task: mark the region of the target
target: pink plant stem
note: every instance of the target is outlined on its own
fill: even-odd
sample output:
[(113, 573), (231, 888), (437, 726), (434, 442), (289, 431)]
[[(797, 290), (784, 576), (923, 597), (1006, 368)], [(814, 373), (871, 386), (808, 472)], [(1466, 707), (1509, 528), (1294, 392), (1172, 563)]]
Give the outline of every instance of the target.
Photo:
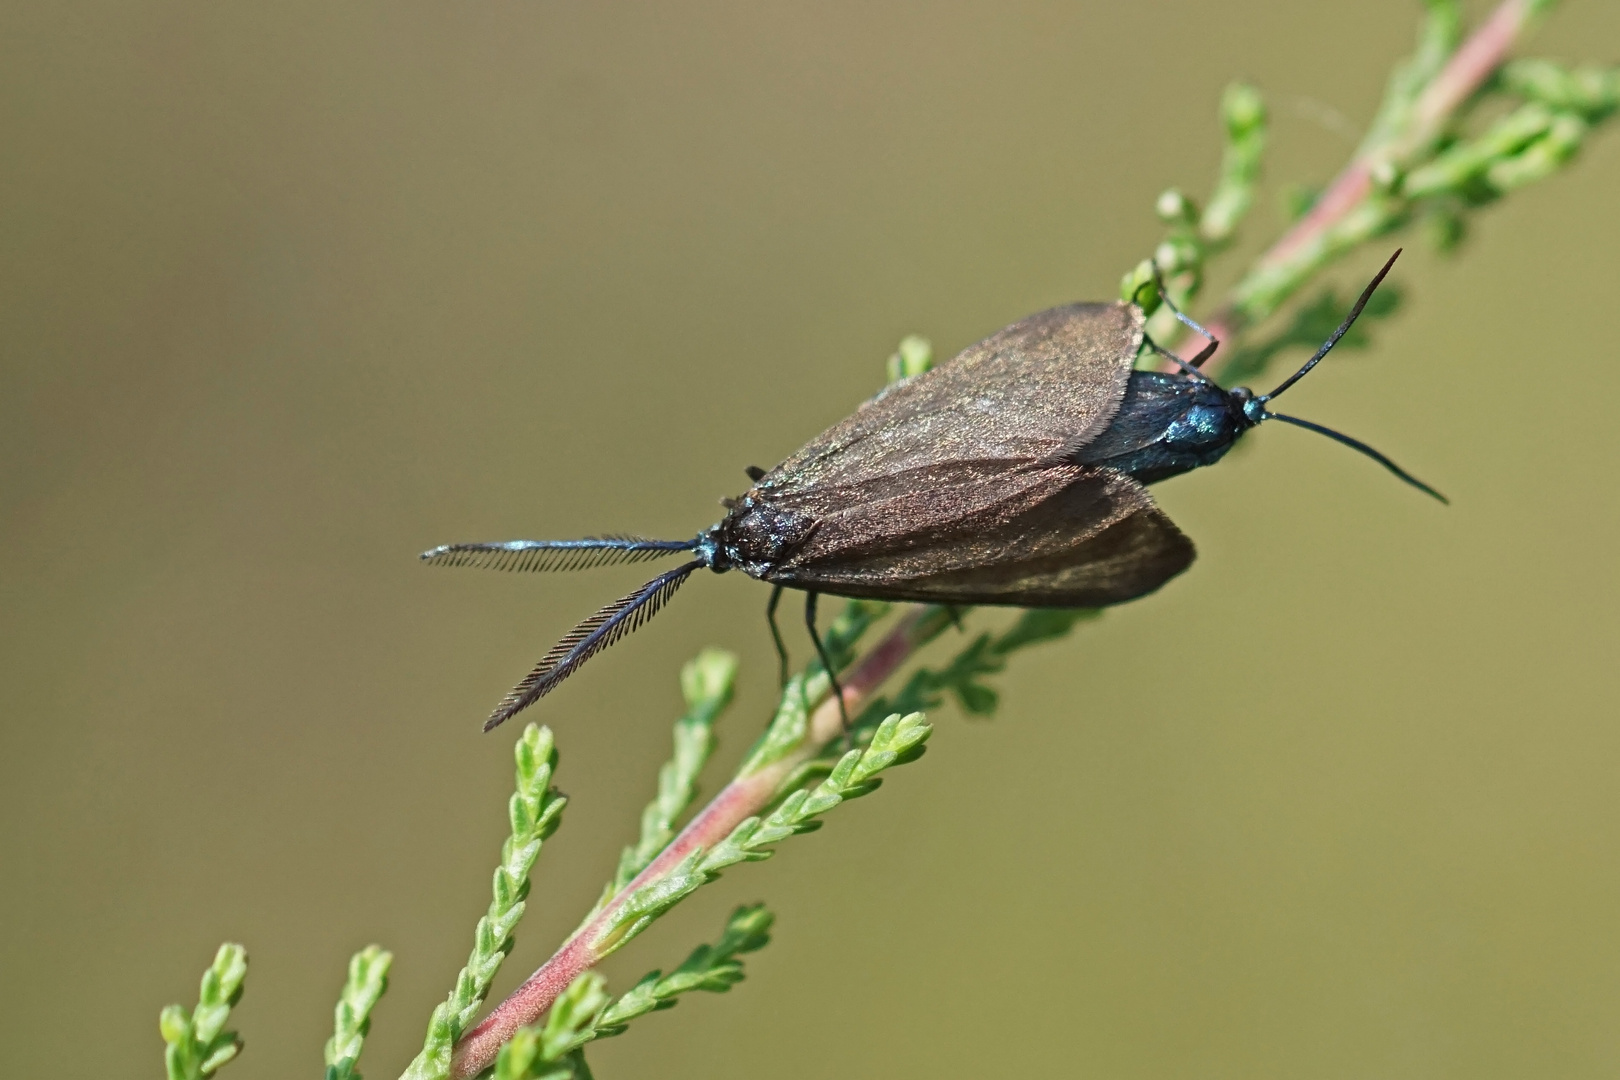
[[(799, 766), (814, 757), (844, 730), (837, 701), (830, 697), (813, 712), (804, 742), (792, 755), (730, 782), (635, 879), (579, 929), (526, 981), (458, 1042), (452, 1063), (451, 1080), (467, 1080), (492, 1064), (499, 1050), (518, 1029), (539, 1020), (570, 982), (599, 962), (598, 941), (628, 898), (643, 886), (661, 879), (694, 852), (711, 848), (745, 820), (762, 812), (775, 798), (780, 787)], [(912, 654), (920, 643), (916, 632), (928, 609), (916, 607), (909, 609), (883, 639), (842, 679), (845, 708), (851, 713)]]
[[(1501, 65), (1536, 10), (1534, 0), (1507, 0), (1461, 45), (1416, 100), (1411, 126), (1395, 140), (1362, 149), (1323, 193), (1309, 212), (1258, 259), (1253, 270), (1259, 272), (1284, 266), (1308, 254), (1372, 192), (1374, 172), (1383, 162), (1399, 160), (1436, 139), (1449, 119), (1470, 99)], [(1213, 335), (1225, 343), (1244, 329), (1242, 313), (1227, 305), (1204, 323)], [(1201, 336), (1187, 335), (1176, 351), (1188, 360), (1205, 344)]]

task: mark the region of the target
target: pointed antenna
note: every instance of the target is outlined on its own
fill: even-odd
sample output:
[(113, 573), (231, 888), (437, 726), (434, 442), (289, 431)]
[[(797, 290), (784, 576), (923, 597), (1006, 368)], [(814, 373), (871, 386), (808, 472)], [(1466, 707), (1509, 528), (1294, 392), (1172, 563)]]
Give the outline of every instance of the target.
[(1443, 503), (1449, 505), (1449, 500), (1437, 490), (1406, 472), (1386, 456), (1364, 443), (1327, 427), (1292, 416), (1267, 412), (1261, 418), (1265, 420), (1279, 420), (1318, 433), (1369, 456), (1402, 480)]
[(1258, 399), (1262, 404), (1280, 395), (1310, 371), (1340, 340), (1348, 331), (1362, 312), (1375, 290), (1385, 277), (1403, 251), (1398, 248), (1364, 290), (1347, 317), (1334, 333), (1302, 367), (1272, 391)]
[(504, 698), (484, 724), (484, 731), (489, 731), (547, 694), (594, 655), (634, 630), (653, 616), (692, 572), (707, 564), (699, 558), (660, 575), (639, 589), (607, 605), (580, 623), (555, 645), (526, 677)]
[(464, 566), (511, 571), (566, 571), (614, 564), (640, 562), (678, 552), (695, 550), (696, 540), (682, 541), (652, 540), (634, 536), (615, 535), (562, 541), (520, 540), (442, 545), (421, 553), (420, 560), (433, 565)]

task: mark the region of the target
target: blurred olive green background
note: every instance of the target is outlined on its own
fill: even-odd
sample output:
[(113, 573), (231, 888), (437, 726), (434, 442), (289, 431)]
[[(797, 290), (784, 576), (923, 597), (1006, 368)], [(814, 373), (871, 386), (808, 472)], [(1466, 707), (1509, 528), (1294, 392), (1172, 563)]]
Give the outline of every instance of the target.
[[(503, 833), (513, 730), (480, 736), (485, 711), (568, 625), (640, 579), (641, 567), (546, 578), (424, 571), (414, 553), (442, 541), (632, 530), (679, 537), (711, 523), (751, 462), (769, 466), (875, 390), (896, 339), (918, 330), (946, 355), (1027, 312), (1073, 298), (1105, 298), (1159, 237), (1151, 205), (1166, 185), (1207, 192), (1218, 154), (1217, 95), (1230, 78), (1256, 81), (1274, 112), (1268, 186), (1244, 232), (1249, 253), (1278, 231), (1280, 185), (1323, 180), (1343, 161), (1415, 30), (1417, 4), (1153, 3), (587, 4), (572, 0), (219, 4), (59, 0), (0, 9), (0, 349), (0, 808), (0, 1028), (15, 1075), (161, 1076), (158, 1007), (186, 1001), (219, 940), (242, 940), (252, 956), (235, 1080), (316, 1074), (347, 955), (374, 940), (397, 954), (362, 1067), (376, 1080), (398, 1074), (465, 955)], [(1364, 437), (1453, 497), (1443, 510), (1327, 440), (1269, 427), (1225, 463), (1158, 489), (1202, 556), (1182, 580), (1016, 663), (993, 723), (942, 711), (930, 756), (764, 865), (738, 867), (608, 964), (616, 986), (678, 960), (740, 901), (769, 900), (778, 936), (728, 997), (698, 995), (593, 1051), (598, 1076), (1600, 1077), (1620, 1070), (1620, 725), (1616, 724), (1617, 453), (1620, 136), (1603, 132), (1572, 170), (1489, 211), (1456, 261), (1413, 249), (1395, 272), (1407, 301), (1370, 350), (1337, 356), (1291, 395), (1293, 411)], [(589, 905), (633, 828), (678, 713), (678, 664), (711, 642), (746, 661), (715, 777), (763, 724), (774, 680), (760, 585), (733, 575), (694, 581), (664, 615), (530, 713), (557, 730), (570, 809), (544, 859), (501, 993), (533, 969)], [(1571, 0), (1527, 51), (1611, 63), (1620, 51), (1620, 8)], [(1383, 247), (1337, 269), (1340, 285), (1365, 280)]]

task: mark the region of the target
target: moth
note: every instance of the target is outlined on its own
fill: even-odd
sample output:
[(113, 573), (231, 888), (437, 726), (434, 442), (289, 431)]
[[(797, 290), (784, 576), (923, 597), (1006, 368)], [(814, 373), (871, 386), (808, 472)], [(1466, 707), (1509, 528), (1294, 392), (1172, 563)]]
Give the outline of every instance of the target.
[[(484, 726), (491, 729), (544, 696), (593, 656), (650, 619), (694, 572), (736, 570), (774, 586), (766, 613), (785, 672), (787, 659), (774, 614), (784, 588), (806, 593), (806, 623), (825, 670), (834, 673), (815, 625), (819, 594), (952, 605), (1093, 608), (1120, 604), (1152, 592), (1190, 566), (1195, 546), (1156, 505), (1146, 486), (1215, 462), (1249, 429), (1272, 419), (1317, 432), (1370, 456), (1406, 482), (1444, 502), (1444, 497), (1366, 444), (1323, 426), (1271, 410), (1271, 403), (1317, 365), (1348, 331), (1398, 256), (1398, 250), (1371, 281), (1339, 328), (1300, 369), (1267, 394), (1220, 386), (1200, 370), (1220, 342), (1178, 310), (1176, 315), (1209, 343), (1188, 362), (1146, 340), (1144, 311), (1131, 303), (1075, 303), (1040, 312), (1007, 327), (931, 370), (893, 384), (773, 469), (749, 468), (751, 484), (718, 523), (686, 541), (619, 535), (557, 541), (523, 540), (443, 545), (421, 554), (426, 563), (526, 571), (567, 570), (686, 554), (691, 558), (599, 610), (571, 630), (497, 706)], [(1144, 346), (1177, 365), (1175, 373), (1133, 369)]]

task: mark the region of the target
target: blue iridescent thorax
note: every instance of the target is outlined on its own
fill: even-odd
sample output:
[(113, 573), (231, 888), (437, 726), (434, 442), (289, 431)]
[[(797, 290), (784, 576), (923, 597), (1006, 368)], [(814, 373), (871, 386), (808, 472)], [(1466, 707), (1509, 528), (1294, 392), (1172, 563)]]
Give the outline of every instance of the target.
[(1112, 468), (1149, 484), (1218, 461), (1242, 433), (1256, 423), (1247, 407), (1255, 398), (1246, 390), (1227, 391), (1213, 384), (1175, 373), (1133, 372), (1117, 415), (1103, 432), (1074, 456), (1076, 463)]

